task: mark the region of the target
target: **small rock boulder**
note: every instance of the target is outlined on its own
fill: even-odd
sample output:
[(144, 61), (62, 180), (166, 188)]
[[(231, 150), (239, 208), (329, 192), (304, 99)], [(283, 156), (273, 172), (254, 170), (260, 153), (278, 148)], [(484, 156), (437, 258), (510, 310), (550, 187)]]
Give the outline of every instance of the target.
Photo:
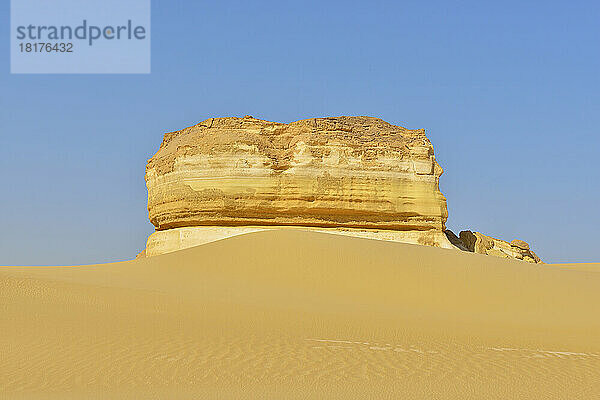
[(528, 250), (530, 249), (529, 244), (522, 240), (514, 239), (516, 240), (512, 240), (510, 243), (511, 246), (514, 247), (524, 250)]

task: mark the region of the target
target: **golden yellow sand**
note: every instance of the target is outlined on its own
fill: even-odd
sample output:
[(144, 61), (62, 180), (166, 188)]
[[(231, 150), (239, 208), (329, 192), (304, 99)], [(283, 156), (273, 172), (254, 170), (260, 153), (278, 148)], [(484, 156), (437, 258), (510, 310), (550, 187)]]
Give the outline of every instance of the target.
[(138, 261), (79, 267), (0, 267), (0, 398), (17, 399), (226, 399), (230, 398), (287, 399), (363, 398), (484, 399), (600, 399), (600, 264), (562, 266), (538, 265), (441, 249), (309, 232), (283, 230), (253, 233), (162, 256)]

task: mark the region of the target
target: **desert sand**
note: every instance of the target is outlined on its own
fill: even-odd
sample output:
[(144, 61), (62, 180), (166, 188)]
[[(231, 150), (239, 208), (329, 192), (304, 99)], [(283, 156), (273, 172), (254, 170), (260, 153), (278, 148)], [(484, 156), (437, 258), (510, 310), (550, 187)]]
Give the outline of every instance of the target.
[(0, 398), (17, 399), (199, 399), (258, 398), (262, 399), (385, 398), (428, 399), (600, 399), (600, 264), (544, 265), (431, 247), (296, 230), (271, 230), (241, 235), (165, 255), (112, 264), (66, 267), (0, 267)]

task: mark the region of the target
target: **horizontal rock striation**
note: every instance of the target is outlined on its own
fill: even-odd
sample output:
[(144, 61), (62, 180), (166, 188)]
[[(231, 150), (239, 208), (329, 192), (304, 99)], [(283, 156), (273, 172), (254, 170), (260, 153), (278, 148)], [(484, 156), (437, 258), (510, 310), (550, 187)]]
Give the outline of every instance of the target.
[[(372, 117), (313, 118), (287, 124), (264, 121), (247, 116), (243, 118), (211, 118), (189, 128), (166, 134), (158, 151), (148, 162), (146, 170), (149, 218), (159, 232), (177, 228), (202, 227), (254, 227), (295, 226), (334, 229), (407, 232), (407, 240), (444, 247), (452, 247), (443, 233), (447, 216), (446, 200), (439, 189), (439, 178), (443, 171), (435, 159), (433, 147), (422, 130), (409, 130)], [(178, 235), (166, 234), (152, 240), (160, 243)], [(184, 237), (196, 236), (188, 230)]]
[(313, 118), (286, 124), (266, 121), (247, 116), (243, 118), (211, 118), (189, 128), (165, 134), (159, 150), (147, 163), (145, 178), (148, 190), (148, 212), (155, 231), (148, 239), (146, 248), (138, 257), (159, 255), (233, 236), (269, 229), (307, 229), (366, 238), (420, 244), (537, 262), (542, 262), (525, 242), (517, 240), (510, 243), (489, 237), (476, 232), (462, 231), (459, 238), (444, 227), (448, 216), (446, 200), (439, 189), (439, 179), (443, 172), (435, 158), (433, 147), (423, 130), (409, 130), (372, 117)]
[(330, 227), (378, 228), (400, 230), (420, 230), (441, 229), (447, 217), (446, 200), (439, 190), (438, 183), (442, 170), (436, 162), (431, 144), (422, 130), (409, 130), (389, 124), (376, 118), (350, 117), (310, 119), (285, 125), (247, 117), (243, 118), (214, 118), (182, 131), (166, 134), (160, 149), (147, 164), (146, 177), (149, 194), (149, 217), (158, 230), (187, 226), (216, 225), (226, 226), (255, 225), (288, 225)]

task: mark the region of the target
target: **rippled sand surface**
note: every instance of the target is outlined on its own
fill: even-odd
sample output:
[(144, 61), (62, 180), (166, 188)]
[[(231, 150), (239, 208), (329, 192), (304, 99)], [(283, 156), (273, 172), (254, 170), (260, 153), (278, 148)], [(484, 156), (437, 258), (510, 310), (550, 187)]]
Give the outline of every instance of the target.
[(253, 233), (146, 260), (78, 267), (0, 267), (0, 398), (15, 399), (203, 399), (253, 398), (266, 399), (380, 398), (433, 399), (600, 399), (600, 265), (535, 265), (449, 250), (292, 230)]

